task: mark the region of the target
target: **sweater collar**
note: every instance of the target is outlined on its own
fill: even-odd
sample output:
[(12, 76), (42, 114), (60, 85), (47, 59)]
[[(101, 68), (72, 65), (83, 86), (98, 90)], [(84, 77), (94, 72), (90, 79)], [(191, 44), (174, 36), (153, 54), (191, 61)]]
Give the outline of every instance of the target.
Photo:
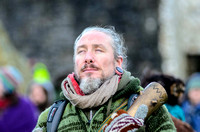
[(129, 96), (135, 93), (137, 93), (142, 90), (144, 89), (140, 86), (140, 81), (139, 79), (134, 77), (135, 76), (131, 76), (131, 73), (125, 70), (124, 69), (122, 77), (118, 85), (117, 93), (114, 95), (113, 100), (114, 100), (124, 97), (129, 98)]

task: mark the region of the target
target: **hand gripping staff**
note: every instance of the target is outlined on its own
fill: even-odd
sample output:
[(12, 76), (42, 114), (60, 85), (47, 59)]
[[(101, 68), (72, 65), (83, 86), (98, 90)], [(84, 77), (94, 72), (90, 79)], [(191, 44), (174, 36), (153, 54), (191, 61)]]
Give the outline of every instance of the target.
[(100, 132), (105, 131), (103, 132), (125, 131), (132, 130), (132, 131), (136, 130), (143, 125), (144, 121), (145, 120), (155, 111), (162, 105), (166, 102), (168, 97), (166, 92), (162, 85), (156, 82), (153, 82), (148, 85), (147, 85), (143, 91), (140, 91), (139, 95), (132, 98), (132, 101), (134, 101), (130, 107), (127, 112), (123, 110), (114, 111), (103, 123), (98, 131)]

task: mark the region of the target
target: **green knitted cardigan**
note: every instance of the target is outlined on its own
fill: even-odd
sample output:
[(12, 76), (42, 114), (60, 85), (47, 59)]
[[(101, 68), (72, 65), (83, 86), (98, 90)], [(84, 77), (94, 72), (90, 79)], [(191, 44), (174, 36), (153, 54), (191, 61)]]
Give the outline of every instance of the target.
[[(129, 98), (130, 94), (137, 93), (144, 88), (140, 87), (140, 83), (139, 79), (133, 77), (129, 72), (125, 71), (120, 82), (118, 86), (118, 90), (114, 96), (110, 100), (112, 101), (108, 101), (104, 105), (91, 109), (95, 111), (95, 113), (91, 120), (88, 119), (87, 114), (90, 110), (88, 109), (80, 109), (76, 107), (74, 107), (69, 101), (67, 104), (63, 114), (57, 130), (59, 132), (91, 132), (96, 132), (99, 128), (108, 115), (105, 113), (109, 112), (110, 115), (125, 99)], [(145, 126), (140, 128), (138, 131), (159, 132), (175, 132), (176, 130), (172, 120), (165, 106), (161, 106), (158, 110), (151, 115), (145, 122)], [(50, 107), (40, 114), (37, 124), (35, 128), (42, 128), (44, 132), (47, 130), (46, 125), (48, 114)], [(109, 102), (111, 102), (111, 106), (109, 108)], [(122, 109), (127, 110), (127, 106)]]

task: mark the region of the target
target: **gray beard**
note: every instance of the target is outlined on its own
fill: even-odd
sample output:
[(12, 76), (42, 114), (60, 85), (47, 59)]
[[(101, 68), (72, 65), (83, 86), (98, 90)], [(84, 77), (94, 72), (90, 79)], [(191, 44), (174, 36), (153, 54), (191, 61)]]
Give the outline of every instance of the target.
[(97, 79), (89, 78), (85, 78), (87, 79), (82, 79), (80, 83), (80, 88), (83, 92), (83, 93), (87, 95), (88, 94), (90, 94), (94, 92), (102, 85), (103, 81), (102, 80), (98, 78)]

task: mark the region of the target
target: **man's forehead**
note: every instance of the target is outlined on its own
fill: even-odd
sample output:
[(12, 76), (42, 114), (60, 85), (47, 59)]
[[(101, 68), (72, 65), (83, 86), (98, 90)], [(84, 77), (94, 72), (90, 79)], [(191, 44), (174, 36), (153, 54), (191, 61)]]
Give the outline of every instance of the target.
[(80, 40), (90, 40), (88, 41), (96, 40), (100, 40), (111, 39), (111, 37), (107, 34), (103, 32), (99, 31), (89, 31), (85, 33), (81, 36)]
[(86, 44), (101, 45), (101, 46), (105, 44), (111, 44), (112, 42), (112, 40), (110, 36), (105, 33), (98, 31), (89, 31), (85, 33), (84, 33), (79, 40), (76, 46), (78, 47)]

